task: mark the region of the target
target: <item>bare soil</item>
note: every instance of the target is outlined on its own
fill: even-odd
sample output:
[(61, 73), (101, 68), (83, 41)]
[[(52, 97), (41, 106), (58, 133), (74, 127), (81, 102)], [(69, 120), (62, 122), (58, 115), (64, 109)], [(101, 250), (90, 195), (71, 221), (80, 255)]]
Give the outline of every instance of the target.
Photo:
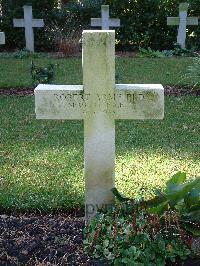
[(19, 265), (36, 265), (41, 266), (52, 265), (95, 265), (84, 252), (83, 247), (83, 238), (84, 218), (71, 216), (66, 214), (45, 215), (31, 214), (6, 215), (0, 215), (0, 265), (10, 266)]
[[(191, 95), (192, 96), (200, 96), (200, 90), (195, 89), (191, 87), (185, 86), (164, 86), (166, 96), (176, 96), (178, 97)], [(21, 96), (34, 95), (34, 89), (32, 88), (0, 88), (0, 95), (9, 96)]]

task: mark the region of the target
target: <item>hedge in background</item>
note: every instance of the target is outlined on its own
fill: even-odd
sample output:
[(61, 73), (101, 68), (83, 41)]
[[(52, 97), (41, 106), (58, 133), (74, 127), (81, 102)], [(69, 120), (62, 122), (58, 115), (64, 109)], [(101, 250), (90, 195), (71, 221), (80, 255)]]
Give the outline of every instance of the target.
[[(62, 0), (63, 5), (61, 11), (57, 7), (59, 1), (53, 0), (34, 0), (27, 2), (27, 0), (1, 0), (3, 8), (3, 16), (1, 29), (5, 31), (7, 43), (6, 48), (20, 48), (24, 47), (24, 29), (13, 28), (12, 18), (22, 18), (23, 14), (22, 6), (28, 3), (33, 5), (33, 13), (35, 18), (43, 18), (45, 21), (45, 28), (41, 29), (35, 29), (36, 38), (35, 39), (35, 45), (37, 50), (51, 50), (55, 48), (55, 44), (57, 39), (66, 37), (66, 39), (71, 38), (78, 33), (79, 37), (82, 29), (90, 29), (90, 17), (100, 17), (101, 13), (101, 4), (110, 4), (110, 16), (121, 18), (121, 27), (116, 30), (117, 48), (121, 50), (134, 50), (140, 47), (149, 47), (160, 50), (167, 49), (171, 49), (176, 41), (177, 31), (177, 26), (167, 26), (167, 16), (178, 16), (178, 9), (179, 3), (184, 1), (172, 0), (88, 0), (70, 1)], [(195, 47), (200, 48), (200, 26), (188, 26), (187, 48)], [(189, 16), (200, 16), (200, 0), (190, 0)]]
[(2, 7), (2, 20), (0, 28), (6, 33), (6, 49), (11, 49), (16, 48), (20, 49), (24, 48), (25, 44), (25, 39), (24, 28), (13, 28), (13, 18), (24, 18), (23, 5), (33, 5), (33, 18), (43, 18), (45, 22), (45, 28), (34, 28), (35, 36), (35, 45), (36, 49), (42, 50), (51, 49), (52, 43), (48, 29), (49, 20), (51, 20), (51, 16), (52, 12), (56, 6), (57, 1), (53, 0), (0, 0), (0, 4)]
[[(138, 49), (138, 47), (150, 47), (154, 49), (171, 49), (176, 41), (177, 33), (177, 26), (167, 26), (167, 16), (178, 16), (179, 10), (179, 3), (183, 1), (173, 0), (104, 0), (97, 1), (81, 0), (78, 2), (76, 1), (72, 1), (66, 5), (66, 9), (70, 10), (70, 12), (74, 14), (79, 23), (84, 23), (89, 29), (90, 25), (90, 17), (100, 17), (101, 13), (101, 4), (110, 4), (110, 16), (122, 19), (121, 20), (121, 27), (116, 30), (118, 42), (118, 48), (121, 49), (130, 50)], [(193, 35), (187, 38), (187, 47), (199, 47), (200, 33), (200, 27), (194, 26), (188, 26), (188, 36), (193, 32)], [(197, 16), (200, 15), (200, 0), (190, 0), (189, 16), (193, 15)]]

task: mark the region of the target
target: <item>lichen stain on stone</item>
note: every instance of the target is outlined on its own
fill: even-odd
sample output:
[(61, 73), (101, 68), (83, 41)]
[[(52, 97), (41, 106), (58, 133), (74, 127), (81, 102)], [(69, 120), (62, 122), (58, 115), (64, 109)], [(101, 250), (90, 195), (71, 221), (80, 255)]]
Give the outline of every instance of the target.
[[(165, 116), (164, 115), (163, 111), (164, 111), (162, 104), (158, 105), (157, 103), (154, 107), (153, 103), (149, 103), (149, 105), (145, 105), (145, 109), (144, 107), (143, 112), (145, 119), (160, 119)], [(160, 114), (160, 118), (159, 116)]]
[[(105, 132), (111, 132), (115, 127), (114, 110), (112, 114), (111, 112), (110, 115), (106, 114), (102, 112), (94, 113), (96, 114), (92, 113), (93, 114), (86, 113), (86, 116), (84, 120), (85, 130), (85, 132), (88, 134), (85, 136), (87, 140), (88, 139), (92, 138), (94, 133), (94, 128), (96, 128), (98, 127), (97, 122), (97, 120), (99, 124), (101, 121), (102, 127), (103, 127)], [(101, 117), (100, 115), (101, 113)], [(103, 114), (103, 118), (102, 116)]]
[(163, 110), (164, 112), (163, 106), (163, 102), (159, 95), (155, 91), (153, 92), (147, 92), (145, 95), (145, 97), (147, 101), (145, 104), (145, 115), (150, 118), (149, 119), (154, 117), (158, 117), (158, 115), (159, 113), (161, 118), (163, 115)]
[[(113, 45), (113, 41), (115, 37), (116, 36), (112, 33), (97, 33), (93, 32), (95, 33), (93, 34), (88, 35), (87, 33), (83, 35), (83, 46), (85, 43), (85, 47), (100, 48), (98, 47), (102, 45), (104, 46)], [(97, 37), (98, 34), (98, 39)]]
[(113, 188), (114, 183), (114, 179), (110, 180), (112, 179), (110, 177), (114, 175), (114, 167), (113, 169), (109, 169), (102, 171), (101, 172), (99, 176), (95, 173), (93, 169), (88, 169), (86, 170), (87, 176), (88, 177), (85, 183), (87, 188), (87, 186), (90, 187), (99, 188), (104, 187), (102, 188), (108, 187), (108, 189), (111, 188)]
[(158, 93), (154, 91), (145, 91), (143, 92), (144, 96), (144, 100), (149, 100), (147, 101), (155, 102), (155, 104), (158, 100), (158, 96), (159, 97)]

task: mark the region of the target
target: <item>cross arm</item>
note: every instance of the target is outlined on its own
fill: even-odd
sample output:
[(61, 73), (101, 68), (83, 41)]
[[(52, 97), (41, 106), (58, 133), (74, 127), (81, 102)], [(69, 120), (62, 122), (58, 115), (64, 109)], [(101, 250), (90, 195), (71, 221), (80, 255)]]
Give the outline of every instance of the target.
[[(178, 17), (168, 17), (167, 20), (167, 25), (172, 26), (178, 25), (176, 26), (178, 26), (180, 22), (180, 18)], [(187, 17), (187, 25), (198, 25), (198, 17)]]
[(83, 86), (79, 85), (47, 85), (41, 84), (37, 86), (34, 92), (35, 94), (35, 110), (37, 119), (62, 120), (82, 120), (84, 117), (85, 104), (85, 100), (83, 96)]
[(164, 119), (164, 89), (162, 85), (158, 84), (117, 84), (115, 91), (115, 119), (139, 119), (141, 120), (146, 119)]
[(44, 20), (42, 19), (33, 19), (32, 22), (32, 26), (35, 27), (39, 27), (37, 28), (41, 27), (44, 27)]
[(102, 24), (102, 19), (100, 18), (91, 18), (91, 26), (96, 27), (100, 27)]
[(110, 19), (109, 22), (109, 26), (112, 27), (120, 27), (120, 19)]
[(0, 45), (3, 44), (5, 44), (5, 33), (4, 32), (0, 32)]
[(24, 19), (13, 19), (14, 28), (15, 27), (25, 27), (25, 24)]

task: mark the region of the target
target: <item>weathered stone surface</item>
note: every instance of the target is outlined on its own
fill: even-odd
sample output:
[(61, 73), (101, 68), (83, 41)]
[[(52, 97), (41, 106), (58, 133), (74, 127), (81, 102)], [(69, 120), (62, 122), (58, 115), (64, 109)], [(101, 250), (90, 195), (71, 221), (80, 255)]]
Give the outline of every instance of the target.
[(185, 2), (186, 3), (180, 3), (179, 6), (179, 11), (182, 12), (182, 11), (185, 12), (183, 11), (187, 12), (189, 7), (189, 3)]
[[(115, 85), (115, 90), (109, 93), (86, 93), (82, 85), (42, 85), (44, 84), (38, 86), (35, 90), (36, 105), (35, 107), (37, 119), (51, 119), (80, 120), (84, 119), (99, 111), (113, 114), (114, 119), (162, 119), (164, 116), (164, 107), (163, 89), (162, 85), (156, 84), (119, 84)], [(114, 109), (110, 109), (114, 104)]]
[(94, 27), (102, 27), (102, 30), (109, 30), (110, 27), (120, 27), (120, 19), (111, 19), (109, 16), (109, 5), (102, 5), (101, 8), (101, 18), (91, 18), (91, 26)]
[(6, 44), (5, 43), (5, 33), (4, 32), (0, 32), (0, 45)]
[(109, 206), (113, 201), (113, 196), (110, 190), (114, 187), (115, 165), (115, 119), (162, 119), (164, 116), (164, 89), (161, 85), (155, 84), (149, 85), (143, 84), (121, 84), (115, 85), (115, 31), (83, 31), (83, 85), (66, 85), (62, 86), (54, 85), (40, 85), (35, 89), (36, 113), (38, 119), (84, 119), (84, 140), (85, 180), (86, 220), (89, 221), (95, 214), (98, 208)]
[(116, 101), (115, 112), (115, 119), (133, 119), (137, 120), (154, 119), (164, 119), (164, 103), (163, 86), (159, 84), (117, 84), (116, 87), (116, 97), (115, 103)]
[(33, 28), (36, 27), (44, 27), (44, 20), (42, 19), (33, 19), (32, 10), (32, 6), (29, 6), (25, 5), (24, 7), (23, 5), (24, 13), (24, 19), (13, 19), (14, 27), (24, 27), (25, 29), (26, 48), (26, 49), (30, 51), (34, 51), (34, 35)]
[[(114, 31), (85, 31), (83, 34), (83, 76), (84, 92), (90, 95), (86, 109), (86, 116), (84, 122), (84, 148), (86, 199), (86, 218), (89, 219), (94, 216), (98, 207), (100, 208), (104, 206), (112, 203), (114, 199), (111, 190), (114, 186), (115, 164), (115, 131), (114, 108), (114, 101), (108, 97), (114, 92), (115, 80), (115, 35)], [(104, 105), (107, 109), (103, 110), (101, 103), (99, 104), (96, 100), (97, 94), (105, 96)]]
[(71, 120), (71, 119), (75, 120), (79, 120), (84, 119), (85, 102), (83, 98), (83, 86), (75, 85), (48, 85), (40, 84), (35, 90), (35, 110), (37, 119), (50, 119), (54, 120), (59, 119), (57, 120), (64, 119)]

